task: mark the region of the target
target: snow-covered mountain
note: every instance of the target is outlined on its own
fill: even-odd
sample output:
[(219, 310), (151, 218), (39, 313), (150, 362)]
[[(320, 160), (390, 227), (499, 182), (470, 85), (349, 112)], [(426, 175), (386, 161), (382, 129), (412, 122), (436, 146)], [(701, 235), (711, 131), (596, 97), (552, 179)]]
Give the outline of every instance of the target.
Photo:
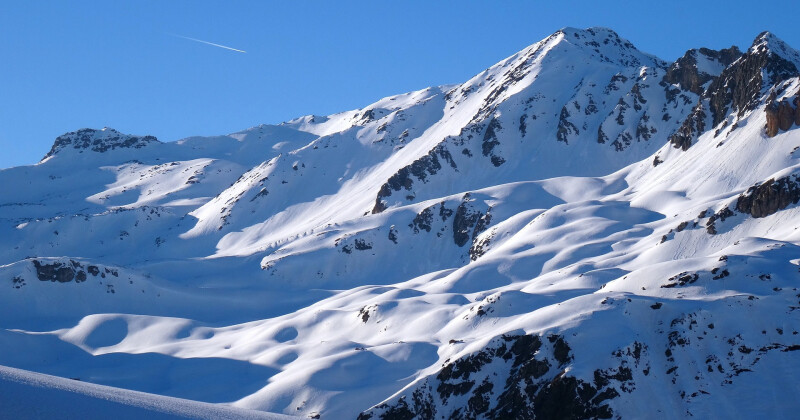
[(39, 164), (0, 170), (0, 324), (0, 365), (154, 394), (298, 416), (329, 419), (492, 418), (792, 417), (800, 407), (800, 243), (800, 54), (770, 33), (761, 33), (747, 51), (692, 49), (672, 64), (642, 52), (607, 28), (565, 28), (457, 85), (435, 87), (383, 99), (358, 110), (255, 127), (225, 136), (189, 138), (169, 144), (108, 129), (83, 129), (60, 136)]

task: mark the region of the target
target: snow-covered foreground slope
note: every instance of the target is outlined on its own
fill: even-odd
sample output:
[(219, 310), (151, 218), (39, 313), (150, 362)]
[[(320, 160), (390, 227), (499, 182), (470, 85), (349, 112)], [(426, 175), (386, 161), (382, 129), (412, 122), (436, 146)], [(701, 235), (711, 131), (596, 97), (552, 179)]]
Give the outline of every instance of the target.
[(111, 130), (82, 130), (61, 136), (40, 164), (0, 170), (0, 282), (0, 349), (0, 364), (89, 382), (167, 396), (307, 417), (360, 418), (741, 417), (790, 418), (800, 407), (794, 395), (800, 393), (800, 256), (800, 161), (799, 54), (770, 33), (760, 34), (747, 51), (694, 49), (672, 64), (643, 53), (608, 29), (566, 28), (458, 85), (437, 87), (383, 99), (362, 109), (329, 116), (307, 116), (276, 126), (259, 126), (231, 135), (164, 143)]
[(297, 418), (292, 417), (174, 398), (114, 388), (46, 375), (0, 366), (0, 410), (5, 418), (28, 419), (112, 419), (171, 419), (180, 418), (203, 419), (255, 419), (276, 420)]

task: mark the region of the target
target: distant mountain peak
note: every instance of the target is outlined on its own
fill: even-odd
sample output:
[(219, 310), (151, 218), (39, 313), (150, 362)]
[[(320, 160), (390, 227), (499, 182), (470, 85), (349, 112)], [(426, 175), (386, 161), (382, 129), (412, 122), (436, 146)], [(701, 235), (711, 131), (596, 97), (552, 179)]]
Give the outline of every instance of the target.
[(42, 161), (52, 157), (64, 150), (72, 149), (77, 150), (81, 153), (85, 150), (101, 153), (120, 148), (133, 148), (138, 149), (153, 143), (160, 143), (156, 137), (148, 135), (144, 136), (137, 136), (124, 134), (112, 128), (104, 127), (103, 129), (99, 129), (86, 128), (71, 132), (66, 133), (56, 138), (50, 151), (43, 157)]
[(603, 61), (614, 62), (627, 66), (637, 66), (641, 65), (663, 67), (667, 65), (665, 61), (639, 50), (628, 40), (619, 36), (616, 32), (611, 29), (603, 27), (593, 27), (582, 29), (571, 27), (566, 27), (556, 31), (552, 36), (563, 36), (563, 40), (578, 47), (591, 55), (599, 58)]
[(800, 75), (800, 53), (775, 35), (770, 32), (766, 31), (758, 35), (751, 46), (748, 50), (747, 55), (764, 58), (760, 59), (765, 62), (764, 67), (770, 74), (772, 80), (769, 82), (774, 83), (790, 77)]
[(780, 38), (774, 34), (768, 31), (764, 31), (755, 38), (749, 50), (754, 51), (765, 48), (787, 59), (797, 60), (800, 56), (799, 52), (790, 46)]
[(678, 85), (698, 95), (702, 94), (705, 88), (706, 83), (719, 76), (723, 70), (743, 54), (735, 45), (718, 51), (706, 48), (692, 49), (688, 50), (683, 56), (671, 64), (663, 80), (668, 83)]

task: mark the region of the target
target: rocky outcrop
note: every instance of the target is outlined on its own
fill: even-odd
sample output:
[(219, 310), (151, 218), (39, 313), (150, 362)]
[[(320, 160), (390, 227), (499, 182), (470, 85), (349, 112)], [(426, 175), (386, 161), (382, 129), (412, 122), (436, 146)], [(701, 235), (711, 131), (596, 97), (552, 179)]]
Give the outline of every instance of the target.
[(497, 167), (505, 163), (505, 159), (495, 153), (495, 147), (500, 144), (497, 137), (497, 132), (503, 128), (497, 118), (492, 118), (487, 127), (483, 139), (481, 147), (483, 156), (489, 157), (493, 165)]
[[(437, 374), (427, 378), (414, 389), (386, 403), (378, 405), (360, 415), (358, 420), (497, 418), (509, 419), (558, 418), (571, 419), (594, 418), (611, 418), (615, 415), (607, 402), (620, 396), (620, 392), (631, 392), (633, 388), (633, 371), (625, 360), (616, 368), (595, 370), (591, 382), (570, 375), (567, 366), (573, 359), (570, 346), (562, 336), (550, 335), (543, 337), (535, 335), (502, 335), (483, 350), (445, 363)], [(630, 357), (636, 365), (646, 348), (636, 342), (633, 349), (613, 356)]]
[(800, 126), (800, 90), (798, 90), (798, 92), (795, 97), (794, 101), (795, 111), (795, 124), (799, 126)]
[(37, 260), (33, 260), (32, 262), (36, 270), (37, 278), (41, 281), (49, 281), (53, 282), (66, 283), (70, 282), (75, 278), (76, 274), (75, 268), (69, 264), (65, 264), (60, 262), (55, 262), (51, 264), (43, 263)]
[(786, 208), (792, 204), (797, 204), (800, 199), (800, 178), (796, 174), (791, 176), (777, 179), (771, 179), (759, 185), (754, 186), (749, 189), (737, 199), (736, 210), (743, 213), (750, 214), (752, 217), (759, 218), (768, 216)]
[(785, 131), (790, 129), (794, 122), (794, 118), (795, 110), (786, 100), (782, 100), (778, 107), (778, 125), (781, 130)]
[(676, 148), (686, 151), (699, 137), (705, 131), (707, 115), (704, 104), (701, 100), (695, 107), (688, 117), (684, 121), (677, 131), (669, 137), (669, 142)]
[(100, 267), (93, 265), (85, 266), (81, 263), (77, 261), (71, 260), (42, 261), (34, 258), (31, 262), (35, 269), (37, 278), (41, 281), (45, 281), (63, 283), (68, 283), (74, 281), (79, 284), (87, 279), (87, 273), (95, 277), (99, 275), (104, 278), (109, 274), (118, 277), (119, 275), (118, 270), (105, 268), (101, 271)]
[(388, 205), (384, 199), (390, 197), (394, 191), (400, 191), (404, 189), (410, 192), (415, 179), (425, 183), (428, 175), (433, 175), (442, 169), (442, 165), (441, 161), (448, 163), (454, 169), (456, 169), (456, 165), (450, 153), (444, 145), (440, 144), (434, 148), (426, 155), (418, 159), (409, 165), (402, 168), (388, 179), (382, 186), (376, 198), (374, 207), (371, 212), (374, 214), (380, 213), (387, 209)]
[(766, 129), (765, 127), (767, 137), (773, 137), (778, 134), (779, 130), (778, 107), (775, 103), (768, 103), (765, 108), (766, 124)]
[[(426, 208), (416, 215), (408, 227), (416, 234), (423, 232), (432, 232), (436, 223), (437, 236), (441, 237), (446, 229), (446, 223), (452, 215), (452, 235), (455, 245), (462, 247), (468, 243), (474, 244), (478, 236), (488, 228), (492, 220), (491, 207), (487, 208), (476, 204), (470, 193), (466, 193), (455, 210), (447, 207), (444, 201)], [(438, 224), (438, 219), (441, 219), (441, 224)]]
[(131, 148), (138, 149), (156, 143), (161, 143), (153, 136), (135, 136), (123, 134), (111, 128), (106, 128), (99, 130), (87, 128), (67, 133), (57, 137), (50, 151), (44, 156), (43, 160), (55, 155), (62, 150), (70, 148), (81, 151), (86, 150), (101, 153), (120, 148)]
[(663, 79), (664, 82), (675, 85), (679, 85), (684, 89), (699, 95), (703, 93), (703, 86), (719, 74), (711, 74), (698, 67), (698, 59), (715, 62), (719, 63), (722, 66), (726, 67), (742, 55), (741, 51), (735, 46), (733, 46), (727, 49), (723, 49), (718, 51), (705, 48), (693, 49), (686, 52), (684, 56), (675, 61), (668, 69)]
[(470, 205), (469, 194), (466, 194), (463, 201), (456, 210), (453, 222), (453, 238), (456, 245), (462, 247), (468, 242), (475, 240), (479, 234), (485, 231), (491, 221), (491, 208), (484, 214), (479, 210)]
[(790, 102), (784, 99), (778, 103), (772, 102), (768, 103), (765, 110), (766, 118), (766, 135), (769, 137), (773, 137), (781, 131), (789, 130), (800, 116), (800, 108), (796, 109), (790, 104)]
[[(730, 112), (734, 112), (740, 117), (747, 111), (755, 109), (760, 103), (763, 89), (800, 74), (794, 58), (786, 59), (797, 54), (770, 33), (764, 32), (757, 37), (748, 51), (742, 55), (735, 47), (717, 52), (704, 49), (700, 51), (706, 54), (716, 53), (714, 60), (727, 65), (718, 77), (705, 77), (696, 68), (697, 53), (689, 52), (675, 63), (663, 80), (668, 83), (678, 84), (701, 94), (698, 104), (676, 132), (670, 136), (669, 141), (676, 148), (687, 150), (706, 129), (706, 118), (710, 117), (710, 126), (714, 127), (725, 121)], [(771, 137), (777, 134), (779, 129), (788, 129), (787, 123), (795, 118), (795, 111), (790, 104), (771, 104), (767, 106), (767, 135)], [(696, 86), (710, 82), (708, 88), (701, 92)]]
[(758, 105), (762, 90), (765, 85), (770, 86), (800, 74), (795, 64), (772, 50), (783, 46), (784, 43), (765, 31), (758, 36), (749, 50), (741, 58), (725, 69), (719, 77), (713, 81), (702, 97), (709, 98), (713, 127), (722, 122), (726, 117), (729, 111), (735, 111), (740, 114), (753, 109)]
[(560, 112), (559, 122), (557, 132), (557, 140), (568, 144), (568, 139), (569, 135), (575, 134), (575, 135), (579, 134), (578, 128), (568, 119), (570, 115), (565, 105)]

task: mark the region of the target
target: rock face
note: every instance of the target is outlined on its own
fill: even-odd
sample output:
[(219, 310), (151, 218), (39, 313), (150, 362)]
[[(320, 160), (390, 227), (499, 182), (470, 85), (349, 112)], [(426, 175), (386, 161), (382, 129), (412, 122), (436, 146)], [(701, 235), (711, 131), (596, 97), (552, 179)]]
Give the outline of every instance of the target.
[[(735, 47), (718, 52), (719, 62), (731, 60), (718, 77), (704, 76), (696, 69), (698, 53), (690, 51), (673, 65), (664, 82), (685, 84), (697, 92), (696, 84), (710, 82), (708, 88), (701, 92), (701, 96), (697, 105), (691, 114), (669, 139), (675, 148), (687, 150), (705, 129), (707, 116), (711, 116), (711, 127), (720, 125), (728, 116), (731, 110), (739, 117), (757, 106), (764, 85), (772, 85), (800, 74), (796, 65), (786, 57), (792, 55), (784, 43), (765, 31), (757, 37), (747, 52), (737, 58), (738, 51)], [(788, 102), (784, 104), (772, 104), (767, 107), (767, 137), (773, 137), (780, 130), (790, 129), (795, 111)]]
[[(778, 103), (771, 102), (767, 104), (765, 111), (767, 123), (766, 126), (766, 135), (769, 137), (773, 137), (779, 133), (779, 131), (785, 131), (791, 128), (800, 115), (800, 108), (796, 109), (790, 104), (790, 102), (784, 99)], [(793, 101), (797, 103), (797, 98)]]
[(705, 131), (707, 115), (704, 104), (700, 101), (688, 117), (684, 121), (677, 131), (669, 137), (669, 141), (674, 147), (684, 151), (688, 150), (701, 134)]
[(779, 106), (773, 103), (771, 103), (766, 106), (765, 110), (766, 120), (766, 133), (767, 137), (774, 137), (779, 131), (779, 119), (778, 114)]
[(37, 277), (40, 281), (49, 281), (63, 283), (71, 282), (76, 276), (75, 270), (72, 266), (58, 262), (50, 264), (41, 263), (39, 260), (33, 260), (33, 265), (35, 266)]
[(794, 118), (795, 110), (787, 101), (782, 100), (778, 107), (778, 125), (781, 130), (785, 131), (791, 128), (794, 122)]
[(387, 203), (383, 200), (392, 195), (392, 191), (399, 191), (403, 188), (411, 193), (414, 179), (425, 183), (427, 176), (435, 174), (442, 169), (441, 161), (448, 163), (453, 169), (457, 168), (450, 153), (444, 145), (438, 145), (426, 155), (418, 159), (408, 166), (402, 168), (383, 184), (376, 198), (372, 213), (375, 214), (383, 212), (387, 207)]
[(719, 75), (708, 64), (717, 64), (716, 68), (721, 68), (726, 67), (742, 55), (742, 53), (735, 45), (729, 48), (717, 51), (706, 48), (694, 49), (688, 51), (674, 63), (669, 68), (663, 80), (670, 84), (680, 85), (684, 89), (688, 90), (698, 95), (702, 94), (704, 89), (703, 85)]
[(794, 123), (799, 126), (800, 126), (800, 89), (797, 90), (799, 91), (795, 94), (795, 98), (791, 101), (794, 106), (795, 110), (794, 119)]
[(773, 35), (765, 32), (758, 36), (747, 53), (734, 63), (723, 71), (719, 78), (712, 83), (704, 95), (710, 102), (713, 125), (715, 126), (724, 120), (729, 110), (734, 110), (741, 114), (745, 111), (751, 110), (757, 105), (759, 96), (764, 83), (774, 84), (800, 74), (795, 64), (773, 51), (785, 46), (782, 41), (775, 39)]
[(796, 204), (800, 199), (800, 181), (796, 175), (793, 176), (776, 179), (770, 179), (762, 184), (751, 187), (748, 191), (739, 197), (736, 204), (736, 210), (749, 214), (756, 218), (765, 217), (784, 209), (792, 204)]
[(119, 277), (119, 272), (115, 269), (104, 268), (103, 273), (98, 266), (93, 265), (85, 266), (81, 263), (71, 259), (66, 260), (44, 261), (35, 259), (31, 261), (35, 269), (37, 278), (41, 281), (46, 281), (62, 283), (68, 283), (73, 281), (80, 283), (87, 280), (87, 272), (94, 277), (100, 276), (104, 279), (108, 273), (115, 277)]
[[(574, 357), (566, 340), (557, 334), (545, 337), (526, 335), (502, 335), (483, 350), (446, 363), (436, 375), (428, 378), (411, 393), (362, 413), (358, 420), (497, 418), (508, 419), (531, 419), (535, 418), (556, 419), (613, 418), (614, 413), (609, 406), (609, 401), (620, 396), (620, 392), (631, 392), (633, 375), (630, 365), (637, 364), (645, 348), (640, 343), (615, 355), (629, 354), (632, 364), (624, 360), (618, 367), (594, 370), (594, 381), (587, 381), (571, 376), (565, 368)], [(506, 377), (504, 383), (499, 377)]]

